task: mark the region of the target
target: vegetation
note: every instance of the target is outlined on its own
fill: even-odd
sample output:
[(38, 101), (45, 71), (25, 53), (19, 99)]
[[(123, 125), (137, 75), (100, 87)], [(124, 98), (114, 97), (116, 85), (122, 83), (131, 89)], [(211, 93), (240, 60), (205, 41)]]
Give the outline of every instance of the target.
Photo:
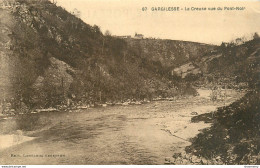
[(218, 109), (213, 119), (213, 124), (211, 128), (205, 130), (193, 139), (193, 144), (187, 148), (187, 151), (198, 156), (204, 157), (210, 160), (218, 158), (224, 163), (229, 164), (259, 164), (259, 139), (260, 120), (259, 105), (259, 98), (260, 96), (259, 91), (253, 91), (248, 93), (240, 100), (234, 103), (229, 106)]
[[(59, 104), (66, 104), (66, 99), (72, 99), (77, 103), (89, 104), (119, 101), (125, 101), (129, 99), (141, 100), (142, 99), (151, 99), (158, 96), (174, 96), (180, 94), (187, 94), (196, 92), (187, 83), (176, 81), (169, 75), (169, 67), (165, 66), (163, 62), (143, 55), (145, 48), (142, 44), (132, 45), (123, 39), (112, 37), (108, 30), (104, 36), (97, 25), (91, 26), (85, 23), (73, 14), (69, 13), (62, 8), (47, 0), (36, 1), (34, 0), (14, 0), (12, 8), (12, 24), (9, 28), (11, 32), (9, 36), (11, 44), (10, 49), (12, 53), (12, 85), (16, 104), (22, 101), (29, 109), (52, 107)], [(192, 47), (187, 48), (183, 47), (178, 48), (178, 44), (176, 41), (175, 47), (180, 53), (185, 52), (189, 53)], [(184, 93), (180, 93), (185, 91), (188, 86), (191, 91)], [(19, 111), (20, 106), (15, 106), (16, 111)], [(200, 44), (193, 43), (194, 46), (200, 46)], [(179, 54), (177, 58), (182, 58)]]
[[(240, 58), (233, 60), (233, 71), (234, 75), (237, 75), (237, 81), (242, 82), (248, 82), (248, 93), (241, 99), (228, 106), (218, 109), (215, 113), (214, 117), (212, 119), (211, 114), (204, 114), (193, 118), (192, 121), (195, 122), (200, 121), (213, 122), (213, 125), (209, 128), (202, 131), (196, 138), (192, 139), (193, 144), (185, 149), (186, 151), (209, 160), (214, 160), (219, 159), (218, 163), (233, 164), (260, 164), (259, 156), (260, 154), (259, 144), (260, 116), (259, 102), (260, 94), (259, 77), (260, 73), (259, 66), (259, 37), (255, 36), (256, 37), (252, 40), (243, 44), (240, 47), (231, 45), (224, 48), (223, 53), (228, 62), (231, 56)], [(243, 55), (240, 53), (244, 46), (246, 49)]]
[[(146, 39), (122, 39), (111, 36), (111, 32), (106, 31), (104, 36), (97, 25), (90, 26), (74, 15), (69, 13), (62, 8), (56, 6), (55, 1), (51, 2), (47, 0), (14, 0), (9, 2), (11, 6), (11, 10), (7, 16), (7, 11), (1, 10), (10, 22), (3, 23), (4, 18), (2, 16), (0, 24), (8, 26), (8, 40), (10, 40), (9, 51), (1, 49), (9, 58), (10, 64), (10, 79), (12, 87), (12, 97), (10, 101), (16, 112), (28, 112), (35, 108), (47, 108), (66, 104), (68, 100), (84, 105), (108, 102), (112, 103), (119, 101), (150, 99), (157, 97), (168, 97), (180, 95), (196, 95), (196, 91), (192, 86), (193, 84), (209, 86), (211, 82), (222, 85), (227, 83), (237, 85), (246, 84), (247, 94), (240, 100), (226, 107), (220, 108), (215, 112), (214, 119), (210, 113), (195, 117), (191, 120), (195, 122), (202, 120), (213, 123), (211, 127), (205, 130), (192, 140), (192, 145), (186, 148), (187, 152), (198, 156), (199, 160), (205, 158), (210, 161), (217, 160), (219, 162), (209, 162), (215, 164), (221, 163), (232, 164), (259, 164), (259, 143), (260, 117), (259, 103), (260, 49), (260, 40), (259, 35), (255, 33), (252, 40), (246, 42), (241, 38), (229, 43), (223, 43), (218, 47), (210, 45), (181, 41)], [(172, 74), (175, 67), (191, 63), (195, 68), (199, 68), (202, 72), (197, 75), (188, 73), (184, 79), (177, 74)], [(30, 124), (35, 125), (38, 118), (27, 118)], [(17, 123), (23, 127), (25, 118), (23, 118)], [(8, 43), (2, 37), (0, 43)], [(196, 161), (197, 165), (206, 162)], [(174, 157), (179, 158), (179, 155)]]

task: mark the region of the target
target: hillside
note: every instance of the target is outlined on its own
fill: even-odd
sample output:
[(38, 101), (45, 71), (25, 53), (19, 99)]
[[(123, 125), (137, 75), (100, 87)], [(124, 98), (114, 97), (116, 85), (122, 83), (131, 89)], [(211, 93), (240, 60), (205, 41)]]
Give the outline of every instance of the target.
[[(136, 41), (128, 42), (122, 39), (103, 35), (97, 25), (91, 26), (85, 23), (80, 19), (52, 3), (46, 0), (37, 1), (31, 0), (14, 0), (12, 1), (0, 0), (0, 14), (1, 20), (0, 24), (2, 36), (0, 40), (2, 45), (1, 52), (1, 59), (3, 59), (1, 70), (1, 74), (2, 90), (5, 94), (5, 98), (15, 106), (21, 106), (21, 103), (28, 108), (45, 108), (65, 103), (67, 99), (72, 99), (74, 103), (92, 104), (96, 102), (103, 103), (101, 102), (125, 101), (128, 99), (150, 99), (158, 96), (167, 97), (182, 94), (194, 94), (195, 90), (186, 91), (190, 86), (184, 83), (180, 84), (171, 78), (169, 68), (185, 62), (190, 58), (198, 58), (213, 47), (196, 43), (164, 40), (155, 41), (149, 40)], [(159, 54), (163, 52), (163, 57)]]
[(215, 77), (214, 81), (224, 82), (237, 85), (242, 82), (247, 84), (246, 87), (247, 92), (244, 97), (228, 106), (223, 107), (214, 112), (214, 116), (210, 113), (197, 116), (192, 119), (193, 122), (203, 121), (212, 123), (211, 127), (202, 131), (198, 136), (192, 139), (193, 144), (186, 148), (187, 152), (194, 154), (202, 158), (208, 159), (213, 164), (254, 164), (259, 165), (260, 161), (259, 156), (260, 156), (259, 149), (260, 112), (259, 107), (260, 97), (259, 93), (260, 89), (260, 68), (259, 64), (260, 60), (260, 38), (257, 36), (256, 38), (241, 45), (236, 46), (231, 44), (224, 46), (220, 46), (219, 51), (222, 51), (217, 59), (210, 64), (207, 64), (213, 68), (217, 66), (222, 68), (208, 69), (211, 71), (211, 75)]
[(137, 50), (139, 50), (140, 54), (141, 57), (148, 58), (153, 61), (160, 63), (164, 67), (170, 70), (191, 61), (193, 61), (199, 58), (201, 58), (205, 56), (217, 47), (217, 46), (199, 43), (183, 41), (170, 40), (154, 39), (135, 39), (127, 38), (126, 40), (128, 45)]
[(183, 64), (173, 70), (176, 74), (189, 81), (194, 83), (194, 82), (201, 86), (202, 85), (209, 86), (210, 83), (214, 83), (219, 85), (223, 85), (227, 84), (230, 87), (234, 87), (239, 84), (256, 84), (254, 79), (257, 78), (259, 71), (259, 67), (260, 57), (259, 59), (260, 51), (260, 41), (258, 36), (252, 40), (247, 41), (242, 44), (228, 43), (224, 43), (220, 46), (216, 47), (212, 50), (202, 57), (198, 57), (193, 60), (189, 60), (188, 63)]

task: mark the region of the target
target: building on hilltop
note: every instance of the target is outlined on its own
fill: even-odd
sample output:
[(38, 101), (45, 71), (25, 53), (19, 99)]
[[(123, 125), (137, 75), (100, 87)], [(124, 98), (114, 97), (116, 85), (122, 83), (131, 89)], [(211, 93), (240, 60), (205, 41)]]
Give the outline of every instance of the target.
[(131, 35), (126, 35), (124, 36), (113, 36), (115, 37), (124, 39), (128, 39), (131, 38)]
[(135, 34), (134, 38), (137, 39), (143, 39), (144, 37), (144, 35), (142, 34), (135, 33)]

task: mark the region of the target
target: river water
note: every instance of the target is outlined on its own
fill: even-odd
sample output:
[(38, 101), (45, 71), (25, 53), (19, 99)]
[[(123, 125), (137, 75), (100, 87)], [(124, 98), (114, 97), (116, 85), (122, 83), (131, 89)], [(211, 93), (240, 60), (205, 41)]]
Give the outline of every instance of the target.
[[(192, 112), (199, 114), (209, 112), (224, 104), (222, 103), (214, 104), (204, 97), (192, 97), (169, 101), (157, 101), (142, 105), (122, 106), (115, 106), (75, 111), (71, 113), (67, 112), (57, 112), (25, 115), (14, 119), (5, 120), (0, 122), (1, 141), (3, 142), (7, 136), (13, 135), (19, 138), (22, 143), (0, 148), (0, 164), (16, 164), (20, 165), (35, 164), (128, 164), (164, 164), (165, 158), (170, 157), (175, 153), (184, 151), (185, 146), (190, 144), (190, 139), (198, 134), (199, 130), (210, 126), (210, 124), (201, 123), (191, 123)], [(233, 95), (228, 102), (234, 101), (234, 97), (238, 98), (238, 95)], [(29, 136), (30, 140), (26, 140)]]

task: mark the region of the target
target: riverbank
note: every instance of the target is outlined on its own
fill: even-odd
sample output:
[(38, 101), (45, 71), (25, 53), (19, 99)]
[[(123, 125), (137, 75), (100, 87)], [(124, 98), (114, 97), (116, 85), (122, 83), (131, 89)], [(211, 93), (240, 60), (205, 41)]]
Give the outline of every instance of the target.
[[(162, 101), (177, 101), (181, 99), (190, 98), (195, 96), (189, 95), (184, 96), (166, 97), (164, 98), (160, 96), (150, 100), (146, 99), (142, 100), (129, 99), (125, 101), (109, 102), (102, 103), (84, 104), (80, 103), (78, 104), (74, 104), (69, 106), (65, 105), (57, 105), (56, 107), (42, 108), (30, 110), (28, 108), (26, 111), (17, 113), (14, 109), (12, 109), (9, 107), (7, 108), (8, 110), (2, 113), (0, 113), (0, 120), (12, 119), (14, 116), (19, 115), (33, 114), (51, 112), (73, 112), (86, 109), (100, 108), (104, 107), (115, 106), (120, 106), (139, 105), (146, 104), (151, 102)], [(221, 89), (220, 91), (219, 89), (220, 96), (217, 101), (221, 101), (225, 103), (226, 99), (228, 99), (232, 98), (233, 92), (235, 93), (238, 91), (231, 89)], [(196, 90), (197, 94), (200, 98), (204, 98), (210, 101), (211, 97), (212, 90), (211, 90), (207, 88), (197, 88)], [(225, 99), (224, 98), (224, 94), (226, 95)], [(221, 92), (226, 92), (224, 93)]]
[[(42, 113), (22, 115), (14, 120), (8, 120), (0, 122), (0, 127), (4, 128), (1, 132), (5, 131), (5, 134), (12, 133), (16, 130), (22, 130), (23, 135), (36, 138), (32, 141), (8, 148), (8, 151), (1, 153), (0, 163), (11, 164), (44, 164), (48, 163), (55, 164), (168, 164), (164, 160), (170, 158), (170, 163), (176, 164), (172, 157), (173, 153), (184, 152), (186, 146), (191, 144), (190, 139), (197, 134), (199, 130), (211, 126), (202, 122), (196, 123), (191, 122), (191, 117), (209, 112), (218, 107), (225, 106), (222, 101), (212, 103), (209, 98), (197, 96), (195, 97), (189, 97), (172, 100), (166, 100), (154, 101), (140, 105), (118, 106), (110, 106), (98, 108), (77, 110), (73, 112), (60, 112)], [(23, 154), (29, 155), (32, 154), (43, 155), (56, 154), (58, 150), (60, 154), (67, 156), (64, 158), (10, 158), (11, 153), (23, 156)], [(234, 92), (228, 99), (230, 102), (238, 98), (241, 93)]]
[(260, 120), (259, 101), (260, 95), (259, 91), (254, 90), (248, 93), (240, 99), (226, 107), (220, 108), (216, 111), (214, 117), (209, 114), (204, 114), (193, 118), (193, 122), (211, 122), (212, 124), (210, 128), (204, 130), (194, 138), (192, 140), (192, 144), (188, 147), (187, 147), (186, 151), (194, 155), (203, 157), (208, 159), (211, 164), (235, 164), (256, 165), (260, 165), (259, 140)]
[(10, 147), (12, 147), (23, 144), (24, 143), (32, 140), (36, 138), (24, 136), (22, 135), (22, 131), (17, 131), (16, 134), (8, 135), (0, 135), (0, 151), (4, 150)]

